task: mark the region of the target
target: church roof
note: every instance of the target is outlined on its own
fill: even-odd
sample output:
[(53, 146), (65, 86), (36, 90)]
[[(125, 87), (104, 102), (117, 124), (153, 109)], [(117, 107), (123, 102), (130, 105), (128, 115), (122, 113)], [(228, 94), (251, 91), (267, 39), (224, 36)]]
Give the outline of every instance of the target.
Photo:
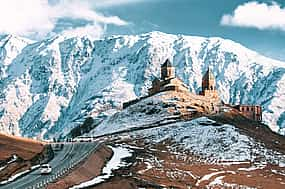
[(161, 67), (173, 67), (169, 59), (167, 59), (162, 65)]
[(214, 80), (215, 78), (214, 74), (213, 74), (211, 69), (208, 67), (208, 69), (204, 76), (203, 75), (203, 79)]

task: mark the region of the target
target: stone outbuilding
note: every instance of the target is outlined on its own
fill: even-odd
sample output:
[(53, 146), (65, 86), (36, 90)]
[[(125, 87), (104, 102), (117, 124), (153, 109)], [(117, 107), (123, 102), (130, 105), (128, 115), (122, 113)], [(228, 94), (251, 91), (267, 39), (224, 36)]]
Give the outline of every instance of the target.
[(250, 119), (257, 121), (262, 121), (262, 107), (258, 105), (237, 105), (233, 107), (238, 110), (241, 114)]

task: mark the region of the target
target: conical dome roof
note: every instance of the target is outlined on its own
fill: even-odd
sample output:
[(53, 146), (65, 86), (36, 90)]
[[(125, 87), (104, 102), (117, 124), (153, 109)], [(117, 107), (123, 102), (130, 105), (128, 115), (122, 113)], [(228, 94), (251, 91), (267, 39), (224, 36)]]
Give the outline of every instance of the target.
[(162, 67), (172, 67), (172, 65), (169, 59), (167, 59), (162, 65)]
[(208, 69), (204, 76), (203, 75), (203, 79), (212, 80), (216, 79), (215, 78), (215, 77), (211, 69), (208, 67)]

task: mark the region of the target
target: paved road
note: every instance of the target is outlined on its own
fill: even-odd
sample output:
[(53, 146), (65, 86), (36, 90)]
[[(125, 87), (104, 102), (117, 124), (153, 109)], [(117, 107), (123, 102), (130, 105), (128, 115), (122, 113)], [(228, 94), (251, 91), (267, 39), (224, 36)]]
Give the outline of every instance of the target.
[(38, 183), (42, 183), (54, 178), (57, 174), (68, 167), (70, 167), (72, 163), (77, 162), (81, 160), (87, 156), (90, 151), (95, 150), (98, 146), (100, 144), (92, 142), (94, 143), (69, 143), (64, 145), (63, 149), (59, 151), (55, 151), (55, 156), (49, 163), (52, 167), (52, 173), (47, 175), (41, 175), (39, 169), (36, 170), (23, 177), (20, 178), (6, 185), (0, 186), (0, 189), (22, 189), (37, 185)]

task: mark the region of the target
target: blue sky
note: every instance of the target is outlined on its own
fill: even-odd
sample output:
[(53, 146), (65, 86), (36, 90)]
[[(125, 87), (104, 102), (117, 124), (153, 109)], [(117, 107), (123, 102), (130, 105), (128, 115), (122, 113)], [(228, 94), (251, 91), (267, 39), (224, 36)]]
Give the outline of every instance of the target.
[(72, 36), (75, 35), (90, 35), (91, 37), (98, 38), (115, 34), (138, 34), (155, 30), (168, 33), (201, 36), (216, 36), (233, 40), (242, 44), (249, 48), (267, 56), (277, 59), (285, 61), (285, 0), (266, 1), (224, 0), (118, 0), (27, 0), (23, 1), (13, 0), (2, 0), (0, 8), (0, 33), (10, 33), (26, 37), (37, 40), (61, 33)]
[[(278, 28), (269, 28), (259, 29), (255, 27), (247, 27), (223, 25), (220, 23), (223, 15), (232, 13), (238, 6), (251, 1), (237, 0), (164, 0), (155, 0), (151, 2), (148, 1), (121, 6), (101, 8), (101, 10), (106, 14), (112, 14), (117, 15), (121, 18), (129, 21), (133, 23), (132, 25), (118, 29), (113, 26), (109, 27), (107, 31), (108, 34), (115, 33), (138, 33), (156, 30), (168, 33), (179, 34), (203, 36), (216, 36), (231, 39), (244, 45), (249, 48), (257, 51), (267, 56), (285, 61), (285, 30)], [(285, 16), (285, 1), (276, 1), (283, 10)], [(272, 1), (262, 1), (270, 5)]]

